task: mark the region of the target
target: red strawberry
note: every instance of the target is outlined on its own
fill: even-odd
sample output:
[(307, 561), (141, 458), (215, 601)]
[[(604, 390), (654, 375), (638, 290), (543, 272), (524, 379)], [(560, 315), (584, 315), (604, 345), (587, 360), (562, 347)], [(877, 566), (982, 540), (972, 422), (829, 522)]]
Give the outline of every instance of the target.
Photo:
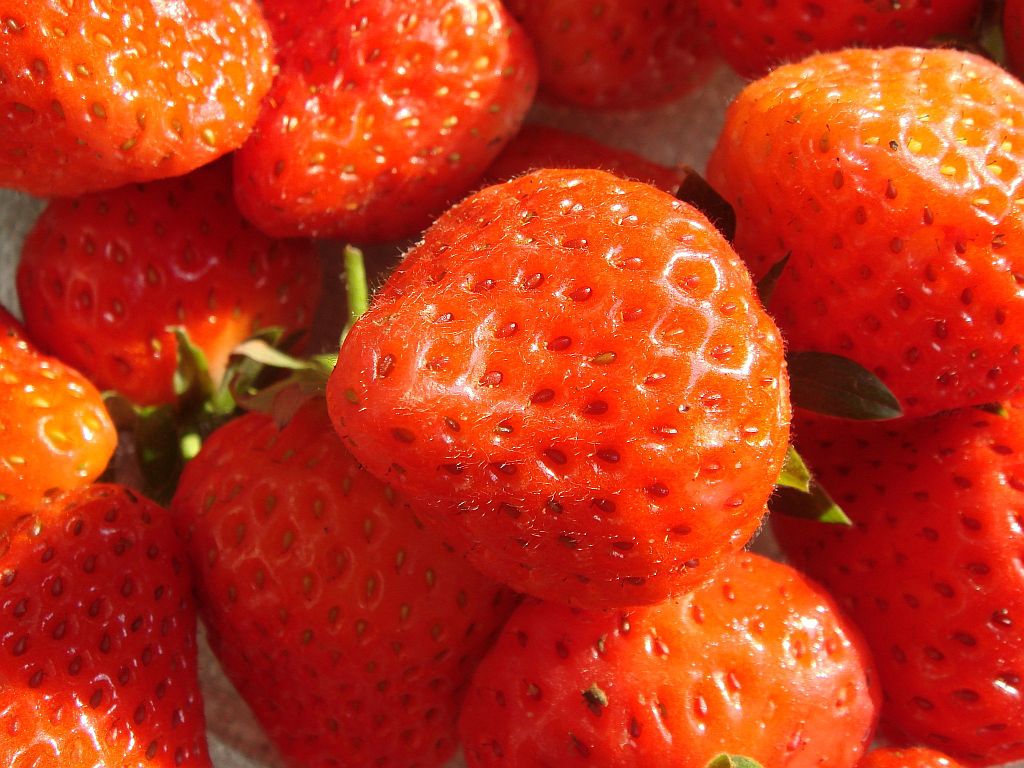
[(269, 31), (256, 0), (190, 0), (186, 2), (107, 0), (102, 4), (48, 0), (1, 0), (0, 97), (4, 103), (0, 128), (0, 184), (43, 196), (72, 195), (186, 173), (240, 146), (250, 131), (272, 79)]
[(724, 571), (681, 599), (619, 612), (587, 612), (539, 602), (527, 602), (514, 614), (474, 677), (459, 724), (469, 767), (588, 766), (592, 768), (701, 768), (720, 752), (743, 753), (772, 768), (850, 767), (856, 766), (873, 733), (877, 703), (871, 661), (860, 637), (821, 590), (787, 567), (750, 553), (734, 557)]
[(854, 528), (826, 526), (785, 518), (775, 520), (775, 529), (792, 561), (828, 587), (864, 632), (875, 653), (885, 699), (882, 717), (892, 731), (968, 762), (993, 765), (1024, 757), (1024, 710), (1021, 706), (1024, 675), (1024, 460), (1024, 408), (1011, 408), (1007, 418), (973, 409), (927, 419), (856, 425), (822, 418), (797, 422), (798, 446), (822, 482), (854, 522)]
[(879, 748), (868, 753), (860, 764), (858, 768), (962, 768), (959, 764), (942, 753), (923, 747), (905, 749), (891, 748)]
[(104, 471), (116, 447), (117, 434), (100, 394), (91, 383), (75, 370), (33, 348), (22, 338), (20, 325), (0, 306), (0, 530), (14, 517), (38, 507), (46, 493), (55, 489), (70, 489), (90, 483)]
[(320, 264), (311, 243), (303, 241), (275, 241), (258, 232), (242, 219), (232, 201), (230, 166), (220, 162), (188, 176), (50, 203), (26, 240), (18, 273), (18, 291), (31, 339), (87, 374), (101, 388), (117, 390), (140, 405), (173, 402), (178, 345), (169, 327), (184, 327), (193, 343), (204, 352), (215, 382), (223, 373), (230, 351), (256, 329), (279, 326), (289, 333), (302, 331), (311, 321), (320, 292)]
[(1003, 35), (1007, 65), (1018, 77), (1024, 76), (1024, 0), (1006, 0), (1002, 22), (1003, 26)]
[(878, 374), (900, 400), (906, 415), (923, 415), (945, 409), (1005, 399), (1024, 390), (1021, 342), (1024, 335), (1024, 201), (1019, 189), (1024, 173), (1024, 86), (989, 61), (959, 51), (902, 49), (854, 50), (818, 56), (779, 69), (748, 87), (730, 108), (724, 129), (709, 166), (709, 180), (734, 206), (737, 219), (736, 247), (758, 279), (788, 254), (788, 262), (775, 288), (771, 308), (791, 348), (843, 354)]
[(523, 128), (488, 168), (485, 178), (491, 182), (505, 181), (528, 172), (545, 168), (591, 168), (605, 170), (620, 176), (649, 183), (671, 194), (676, 192), (686, 175), (685, 169), (665, 167), (628, 151), (607, 146), (585, 136), (542, 125), (528, 125)]
[(118, 486), (94, 486), (63, 494), (0, 533), (0, 764), (14, 768), (57, 766), (62, 768), (210, 766), (206, 745), (204, 717), (197, 676), (194, 609), (183, 550), (166, 511)]
[(795, 61), (815, 53), (856, 46), (879, 47), (902, 45), (921, 45), (945, 37), (968, 39), (972, 36), (972, 26), (981, 9), (982, 0), (830, 0), (826, 2), (810, 3), (803, 0), (698, 0), (701, 14), (708, 25), (719, 52), (740, 75), (752, 78), (760, 77), (780, 63)]
[(678, 98), (700, 85), (714, 68), (714, 60), (711, 43), (697, 16), (697, 0), (546, 0), (505, 0), (534, 42), (539, 60), (541, 92), (546, 98), (579, 106), (615, 109), (649, 107)]
[(513, 605), (508, 592), (474, 572), (423, 529), (388, 487), (369, 476), (344, 449), (332, 429), (322, 398), (304, 405), (281, 430), (267, 415), (246, 415), (215, 432), (185, 471), (174, 504), (196, 565), (200, 607), (215, 653), (289, 765), (313, 768), (332, 766), (440, 766), (454, 751), (457, 708), (473, 666)]
[(390, 482), (484, 572), (529, 594), (587, 606), (648, 604), (699, 583), (754, 533), (786, 452), (789, 414), (788, 389), (780, 337), (758, 302), (744, 266), (710, 223), (695, 209), (648, 185), (620, 179), (604, 172), (546, 170), (480, 191), (444, 215), (407, 256), (347, 337), (327, 389), (334, 424), (369, 471)]
[(278, 33), (280, 71), (252, 137), (236, 158), (236, 192), (242, 212), (263, 230), (277, 236), (305, 235), (334, 236), (356, 241), (389, 241), (419, 233), (437, 214), (468, 191), (519, 126), (532, 100), (536, 83), (536, 66), (526, 37), (497, 0), (387, 0), (383, 2), (344, 2), (268, 0), (267, 6)]

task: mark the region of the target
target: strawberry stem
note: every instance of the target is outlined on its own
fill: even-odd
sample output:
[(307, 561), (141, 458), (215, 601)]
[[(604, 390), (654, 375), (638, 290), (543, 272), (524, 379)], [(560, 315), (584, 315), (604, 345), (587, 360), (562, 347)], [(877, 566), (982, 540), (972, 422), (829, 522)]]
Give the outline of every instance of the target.
[(339, 346), (360, 316), (369, 308), (369, 293), (365, 265), (362, 251), (352, 245), (346, 245), (343, 256), (347, 296), (348, 320), (342, 332), (339, 342)]

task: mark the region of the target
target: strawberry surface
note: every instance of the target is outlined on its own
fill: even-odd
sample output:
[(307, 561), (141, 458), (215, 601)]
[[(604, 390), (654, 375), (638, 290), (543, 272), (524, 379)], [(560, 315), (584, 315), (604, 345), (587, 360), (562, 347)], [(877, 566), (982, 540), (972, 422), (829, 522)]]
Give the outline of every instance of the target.
[(758, 278), (789, 255), (769, 306), (791, 349), (839, 353), (876, 372), (895, 394), (907, 415), (922, 415), (946, 409), (1004, 399), (1021, 392), (1024, 373), (1019, 347), (1024, 334), (1024, 217), (1024, 85), (990, 62), (958, 51), (899, 48), (879, 51), (855, 50), (817, 56), (779, 69), (747, 87), (733, 104), (709, 166), (709, 181), (734, 205), (737, 219), (736, 247)]
[(922, 45), (945, 38), (971, 39), (974, 21), (981, 9), (982, 0), (832, 0), (814, 3), (803, 0), (698, 0), (702, 18), (708, 24), (718, 52), (741, 75), (751, 78), (761, 77), (779, 63), (796, 61), (814, 53), (852, 47), (882, 47), (902, 45)]
[(605, 145), (586, 136), (543, 125), (528, 125), (523, 127), (486, 171), (485, 179), (490, 182), (505, 181), (528, 172), (546, 168), (589, 168), (605, 170), (625, 178), (646, 182), (674, 195), (686, 174), (682, 168), (671, 168), (657, 164), (631, 152)]
[(940, 752), (925, 747), (903, 748), (881, 748), (873, 750), (866, 755), (864, 760), (859, 764), (859, 768), (960, 768), (960, 764)]
[(535, 601), (518, 608), (474, 677), (459, 724), (469, 766), (535, 767), (556, 765), (601, 768), (702, 768), (720, 752), (745, 754), (772, 768), (856, 767), (873, 733), (878, 695), (870, 655), (855, 629), (843, 618), (831, 598), (792, 569), (753, 554), (735, 555), (725, 570), (682, 598), (633, 610), (590, 612)]
[(698, 18), (697, 0), (552, 0), (543, 3), (532, 0), (506, 0), (506, 4), (523, 25), (535, 45), (539, 62), (541, 93), (550, 100), (592, 108), (629, 109), (654, 106), (678, 98), (700, 85), (714, 68), (714, 58), (711, 43)]
[(862, 629), (876, 656), (885, 700), (881, 718), (897, 738), (928, 744), (970, 764), (995, 765), (1024, 757), (1024, 709), (1020, 707), (1024, 662), (1024, 638), (1018, 618), (1024, 613), (1024, 465), (1024, 409), (1012, 407), (1007, 418), (973, 408), (927, 419), (858, 425), (825, 418), (799, 418), (795, 425), (798, 447), (818, 477), (854, 522), (853, 528), (827, 526), (786, 518), (773, 518), (774, 528), (790, 560), (827, 586)]
[(230, 164), (222, 161), (187, 176), (69, 199), (51, 200), (25, 241), (18, 270), (18, 290), (28, 331), (37, 344), (80, 369), (101, 388), (115, 390), (141, 405), (172, 402), (179, 346), (170, 328), (185, 328), (192, 342), (203, 351), (215, 383), (220, 381), (232, 349), (258, 329), (280, 327), (287, 333), (301, 332), (310, 325), (320, 294), (320, 265), (311, 242), (274, 240), (258, 232), (240, 216), (233, 202)]
[(43, 196), (68, 196), (186, 173), (240, 146), (256, 121), (261, 100), (271, 85), (272, 52), (269, 30), (256, 0), (192, 0), (169, 3), (161, 0), (109, 0), (102, 4), (53, 0), (2, 0), (0, 38), (0, 184)]
[(527, 38), (497, 0), (397, 0), (344, 2), (269, 0), (266, 4), (278, 37), (280, 71), (253, 134), (236, 158), (236, 193), (242, 212), (263, 230), (276, 236), (332, 236), (360, 242), (391, 241), (419, 233), (437, 214), (468, 191), (519, 126), (532, 101), (536, 83), (536, 64)]
[(0, 307), (0, 529), (20, 514), (30, 512), (40, 504), (48, 492), (88, 485), (104, 471), (116, 447), (117, 433), (99, 392), (85, 377), (75, 370), (33, 348), (21, 335), (20, 325)]
[(469, 674), (513, 606), (512, 594), (474, 571), (420, 524), (390, 488), (368, 475), (342, 445), (331, 426), (322, 397), (304, 404), (283, 429), (266, 415), (248, 414), (217, 430), (185, 470), (173, 507), (187, 533), (197, 577), (200, 608), (214, 652), (289, 766), (307, 768), (339, 765), (420, 768), (442, 765), (455, 749), (457, 711)]
[(35, 512), (0, 531), (0, 763), (11, 768), (119, 766), (125, 768), (209, 768), (202, 701), (198, 684), (195, 637), (196, 619), (184, 552), (167, 511), (119, 486), (99, 485), (73, 491), (48, 501)]
[(788, 387), (779, 334), (754, 294), (748, 274), (735, 253), (702, 214), (664, 192), (596, 170), (546, 170), (483, 190), (447, 212), (411, 251), (346, 338), (327, 393), (335, 426), (370, 472), (391, 482), (481, 570), (523, 592), (584, 606), (651, 603), (697, 584), (755, 532), (786, 452), (789, 414)]

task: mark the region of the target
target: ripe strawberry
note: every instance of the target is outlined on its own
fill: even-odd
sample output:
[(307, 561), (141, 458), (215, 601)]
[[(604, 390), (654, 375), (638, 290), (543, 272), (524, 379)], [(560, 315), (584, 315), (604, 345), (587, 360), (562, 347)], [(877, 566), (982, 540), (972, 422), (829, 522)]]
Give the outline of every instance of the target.
[(484, 572), (522, 592), (586, 606), (647, 604), (698, 584), (754, 533), (786, 454), (789, 416), (788, 388), (779, 335), (757, 300), (745, 268), (715, 228), (695, 209), (652, 187), (594, 170), (545, 170), (485, 189), (445, 213), (406, 258), (347, 337), (327, 390), (335, 426), (370, 472), (390, 482)]
[(1024, 0), (1006, 0), (1002, 19), (1003, 29), (1003, 36), (1007, 65), (1009, 69), (1019, 77), (1024, 76)]
[(592, 768), (702, 767), (719, 752), (743, 753), (771, 768), (855, 767), (872, 736), (878, 695), (869, 654), (860, 638), (825, 593), (787, 566), (748, 553), (735, 556), (721, 573), (682, 598), (647, 607), (614, 612), (588, 612), (540, 602), (528, 602), (516, 611), (474, 676), (459, 725), (469, 767), (588, 766)]
[(0, 184), (43, 196), (71, 196), (130, 183), (184, 174), (240, 146), (250, 131), (272, 79), (269, 31), (256, 0), (192, 0), (170, 4), (153, 0), (108, 0), (102, 4), (27, 0), (1, 0), (2, 34), (0, 38), (0, 95), (4, 105), (0, 127)]
[(332, 428), (322, 398), (305, 403), (280, 430), (269, 416), (250, 414), (227, 424), (210, 437), (200, 455), (187, 466), (173, 506), (187, 534), (196, 569), (200, 607), (215, 653), (289, 765), (311, 768), (331, 766), (441, 766), (454, 750), (456, 713), (470, 672), (513, 605), (510, 593), (479, 575), (422, 528), (389, 488), (368, 475), (344, 449)]
[(809, 3), (804, 0), (698, 0), (701, 15), (707, 24), (720, 54), (739, 74), (751, 78), (761, 77), (777, 64), (795, 61), (820, 51), (832, 51), (852, 46), (879, 47), (902, 45), (922, 45), (943, 37), (971, 38), (973, 21), (981, 10), (982, 0), (831, 0), (827, 2)]
[(80, 369), (101, 388), (116, 390), (140, 405), (173, 402), (178, 343), (169, 328), (184, 327), (193, 343), (204, 352), (215, 382), (221, 378), (231, 349), (257, 329), (281, 325), (287, 333), (302, 331), (310, 323), (320, 292), (319, 260), (311, 244), (304, 241), (275, 241), (258, 232), (242, 219), (232, 201), (230, 166), (221, 162), (184, 177), (49, 203), (26, 240), (17, 277), (19, 294), (29, 334), (40, 346)]
[(532, 0), (506, 0), (506, 4), (524, 27), (535, 45), (539, 61), (541, 94), (548, 99), (586, 107), (621, 109), (648, 107), (673, 100), (691, 91), (703, 82), (715, 67), (711, 42), (698, 18), (697, 0), (552, 0), (543, 3)]
[(63, 494), (0, 533), (0, 764), (17, 768), (56, 766), (63, 768), (209, 766), (202, 701), (197, 678), (195, 616), (184, 553), (167, 511), (119, 486), (98, 485)]
[(927, 419), (856, 425), (827, 419), (801, 419), (796, 428), (799, 450), (854, 523), (854, 528), (828, 527), (786, 518), (776, 519), (774, 528), (792, 561), (827, 586), (863, 631), (875, 654), (885, 698), (882, 719), (899, 738), (928, 744), (966, 762), (994, 765), (1024, 757), (1024, 710), (1020, 705), (1024, 672), (1024, 569), (1021, 558), (1024, 551), (1024, 409), (1016, 407), (1004, 418), (974, 408)]
[(15, 319), (0, 306), (0, 529), (16, 517), (37, 507), (47, 493), (55, 489), (70, 489), (90, 483), (104, 471), (116, 447), (117, 434), (100, 394), (91, 383), (75, 370), (33, 348), (21, 335), (22, 329)]
[(546, 168), (591, 168), (605, 170), (623, 177), (649, 183), (671, 194), (677, 191), (686, 174), (683, 168), (667, 168), (628, 151), (607, 146), (585, 136), (542, 125), (526, 125), (516, 136), (488, 168), (485, 177), (490, 183), (508, 180), (531, 171)]
[(771, 308), (791, 348), (843, 354), (875, 372), (898, 397), (907, 415), (923, 415), (945, 409), (1005, 399), (1023, 391), (1024, 373), (1020, 343), (1024, 335), (1024, 199), (1019, 190), (1024, 167), (1024, 86), (990, 62), (960, 51), (903, 49), (855, 50), (817, 56), (780, 69), (747, 87), (730, 108), (724, 129), (709, 165), (709, 180), (734, 206), (737, 218), (736, 247), (758, 279), (786, 255), (790, 257), (775, 287)]
[(959, 764), (942, 753), (923, 747), (916, 747), (907, 749), (891, 748), (879, 748), (868, 753), (860, 764), (858, 768), (962, 768)]
[(342, 3), (268, 0), (266, 4), (278, 34), (280, 71), (253, 134), (236, 158), (236, 193), (242, 212), (263, 230), (276, 236), (334, 236), (360, 242), (394, 240), (419, 233), (438, 213), (469, 190), (518, 127), (532, 101), (536, 83), (536, 65), (526, 37), (497, 0), (396, 0)]

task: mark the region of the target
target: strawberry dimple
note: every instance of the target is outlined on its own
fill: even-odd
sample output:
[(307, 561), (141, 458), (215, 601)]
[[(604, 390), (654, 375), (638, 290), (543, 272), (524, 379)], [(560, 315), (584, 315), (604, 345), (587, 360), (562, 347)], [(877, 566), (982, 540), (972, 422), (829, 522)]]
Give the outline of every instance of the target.
[[(329, 388), (336, 423), (371, 471), (392, 479), (463, 545), (480, 566), (523, 589), (585, 601), (646, 601), (701, 578), (727, 550), (741, 545), (760, 519), (786, 435), (786, 384), (777, 334), (753, 297), (746, 273), (713, 228), (693, 210), (648, 186), (618, 180), (602, 172), (550, 172), (485, 190), (445, 216), (406, 260), (347, 340)], [(677, 288), (709, 258), (716, 266), (697, 292)], [(715, 477), (699, 471), (708, 456), (730, 454), (727, 473)], [(388, 330), (403, 327), (422, 329), (413, 335)], [(570, 598), (561, 583), (578, 582)]]

